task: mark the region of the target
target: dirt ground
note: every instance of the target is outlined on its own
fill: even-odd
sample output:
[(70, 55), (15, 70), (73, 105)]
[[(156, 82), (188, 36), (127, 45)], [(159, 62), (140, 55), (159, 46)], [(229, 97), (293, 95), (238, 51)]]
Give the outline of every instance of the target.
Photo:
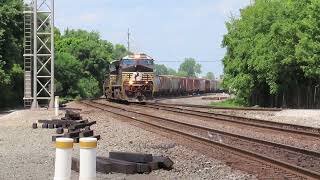
[[(174, 169), (169, 171), (163, 170), (158, 170), (148, 174), (128, 175), (115, 173), (109, 174), (103, 174), (97, 173), (97, 179), (129, 179), (133, 180), (142, 179), (255, 179), (255, 176), (231, 168), (218, 160), (207, 157), (187, 147), (180, 145), (169, 139), (156, 134), (125, 123), (111, 117), (105, 113), (88, 108), (81, 112), (85, 118), (97, 121), (97, 125), (94, 125), (95, 134), (100, 134), (102, 138), (98, 143), (97, 155), (102, 156), (107, 156), (109, 151), (119, 151), (136, 152), (151, 153), (155, 155), (164, 155), (169, 157), (175, 162)], [(52, 179), (54, 175), (54, 165), (55, 149), (54, 144), (51, 140), (51, 136), (56, 134), (54, 129), (44, 129), (40, 128), (36, 129), (31, 128), (32, 123), (40, 119), (45, 119), (56, 118), (53, 111), (42, 110), (36, 111), (24, 110), (20, 110), (0, 117), (0, 179), (11, 180), (37, 180)], [(73, 152), (74, 157), (79, 157), (79, 147), (75, 144)], [(78, 179), (78, 173), (72, 171), (72, 179)], [(72, 104), (68, 105), (75, 108), (84, 108), (76, 104)], [(65, 113), (61, 111), (61, 116)]]
[[(235, 110), (213, 109), (208, 110), (211, 112), (223, 113), (251, 118), (266, 120), (284, 123), (295, 124), (305, 126), (320, 128), (320, 110), (300, 109), (285, 109), (281, 111), (257, 111)], [(207, 105), (213, 102), (217, 102), (219, 101), (207, 100), (202, 99), (202, 98), (218, 96), (224, 96), (227, 94), (207, 94), (209, 95), (196, 96), (192, 97), (180, 98), (174, 98), (168, 99), (158, 100), (158, 102), (171, 104), (182, 104)], [(199, 108), (194, 108), (197, 109)]]
[(213, 93), (212, 94), (200, 95), (196, 96), (198, 95), (193, 96), (177, 98), (161, 99), (157, 100), (157, 102), (165, 103), (180, 104), (186, 104), (203, 105), (208, 105), (212, 102), (219, 102), (219, 100), (212, 100), (204, 99), (202, 98), (219, 97), (229, 97), (229, 95), (222, 93), (216, 93), (218, 94)]

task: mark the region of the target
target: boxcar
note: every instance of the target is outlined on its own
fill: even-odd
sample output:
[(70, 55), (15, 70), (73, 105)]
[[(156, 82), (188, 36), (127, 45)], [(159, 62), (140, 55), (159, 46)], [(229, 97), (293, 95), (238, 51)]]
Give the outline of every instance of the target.
[(153, 95), (157, 97), (161, 95), (160, 88), (160, 77), (159, 76), (155, 76), (154, 79), (153, 94)]
[(216, 85), (216, 81), (214, 80), (210, 80), (210, 92), (215, 92), (217, 88)]
[(159, 91), (161, 95), (168, 95), (170, 94), (171, 86), (171, 81), (170, 77), (166, 76), (159, 76), (160, 80), (160, 82)]
[(210, 91), (210, 80), (205, 80), (205, 93), (209, 93)]
[(171, 85), (171, 89), (170, 93), (173, 95), (177, 95), (179, 94), (180, 84), (180, 78), (178, 77), (171, 76), (170, 79)]
[(187, 85), (186, 92), (188, 94), (193, 94), (194, 88), (194, 80), (191, 78), (186, 78)]
[(200, 83), (200, 79), (193, 79), (194, 84), (193, 93), (194, 94), (199, 94), (200, 90), (200, 85), (201, 87)]
[(179, 93), (180, 95), (184, 95), (187, 94), (187, 78), (183, 77), (181, 77), (180, 80), (180, 88)]
[(199, 93), (201, 93), (201, 94), (205, 93), (206, 88), (205, 84), (206, 86), (205, 82), (207, 81), (204, 79), (199, 79), (200, 86), (199, 87)]

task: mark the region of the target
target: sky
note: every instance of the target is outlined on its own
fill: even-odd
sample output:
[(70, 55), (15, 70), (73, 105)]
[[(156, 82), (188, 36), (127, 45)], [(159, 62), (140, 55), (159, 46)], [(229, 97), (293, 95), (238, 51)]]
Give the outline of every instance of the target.
[(243, 8), (250, 4), (250, 0), (76, 0), (55, 0), (55, 26), (62, 30), (68, 29), (84, 29), (90, 31), (96, 31), (100, 32), (102, 38), (111, 42), (127, 45), (127, 32), (129, 27), (131, 34), (130, 42), (131, 44), (131, 51), (146, 53), (154, 58), (157, 64), (163, 64), (174, 69), (178, 69), (179, 65), (185, 58), (190, 57), (195, 58), (202, 66), (202, 76), (210, 71), (214, 73), (216, 77), (223, 74), (223, 66), (221, 61), (226, 51), (221, 45), (223, 35), (227, 33), (225, 22), (228, 21), (231, 15), (235, 16), (239, 15), (239, 9)]

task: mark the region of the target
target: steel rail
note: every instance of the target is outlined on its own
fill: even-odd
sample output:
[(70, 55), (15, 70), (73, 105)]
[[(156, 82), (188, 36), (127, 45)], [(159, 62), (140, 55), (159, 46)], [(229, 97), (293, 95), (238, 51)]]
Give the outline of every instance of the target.
[(158, 102), (162, 100), (156, 100), (155, 103), (147, 102), (149, 104), (153, 104), (158, 103), (156, 104), (170, 105), (179, 106), (188, 107), (192, 107), (208, 109), (215, 109), (232, 110), (240, 110), (257, 111), (281, 111), (284, 109), (280, 108), (271, 108), (253, 107), (226, 107), (210, 106), (202, 105), (184, 104), (179, 104), (175, 103), (171, 104)]
[(179, 113), (182, 113), (199, 117), (210, 118), (214, 120), (226, 121), (251, 126), (269, 129), (286, 132), (298, 134), (301, 134), (313, 137), (320, 138), (320, 129), (318, 128), (308, 127), (306, 126), (296, 125), (285, 123), (274, 122), (270, 121), (244, 117), (225, 114), (220, 113), (206, 112), (187, 109), (185, 109), (170, 105), (154, 104), (153, 104), (142, 105), (145, 107)]
[(286, 170), (294, 172), (305, 177), (319, 179), (320, 177), (320, 173), (304, 168), (282, 161), (263, 155), (257, 153), (252, 151), (240, 149), (221, 142), (212, 141), (212, 140), (202, 137), (186, 133), (182, 131), (175, 129), (159, 125), (149, 122), (135, 118), (131, 116), (125, 115), (102, 107), (109, 107), (114, 108), (118, 110), (120, 109), (125, 111), (142, 115), (167, 121), (178, 124), (195, 128), (199, 128), (205, 130), (219, 133), (240, 138), (247, 140), (263, 143), (267, 145), (271, 145), (278, 147), (287, 148), (288, 150), (319, 157), (319, 153), (298, 148), (261, 140), (251, 138), (233, 134), (220, 131), (213, 129), (185, 123), (172, 120), (160, 117), (150, 115), (122, 108), (108, 104), (104, 104), (90, 101), (92, 102), (80, 102), (92, 107), (112, 113), (117, 115), (137, 121), (153, 126), (170, 131), (198, 140), (204, 142), (216, 145), (227, 149), (236, 152), (249, 156), (280, 167)]

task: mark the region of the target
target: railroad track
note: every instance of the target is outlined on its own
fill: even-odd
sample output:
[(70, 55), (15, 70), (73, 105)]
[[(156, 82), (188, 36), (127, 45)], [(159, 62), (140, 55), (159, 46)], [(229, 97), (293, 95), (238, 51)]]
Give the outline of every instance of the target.
[[(158, 102), (162, 100), (156, 100), (156, 104), (166, 105), (180, 106), (183, 107), (192, 107), (206, 109), (214, 109), (231, 110), (238, 110), (255, 111), (282, 111), (282, 109), (280, 108), (270, 108), (252, 107), (227, 107), (209, 106), (202, 105), (186, 104), (179, 104), (173, 103), (171, 104)], [(148, 103), (151, 104), (155, 104), (155, 103)]]
[(177, 113), (182, 113), (186, 115), (201, 117), (206, 118), (210, 121), (211, 118), (211, 120), (215, 120), (235, 123), (244, 125), (248, 126), (257, 127), (279, 131), (292, 133), (300, 135), (302, 134), (308, 136), (318, 138), (320, 138), (320, 129), (318, 128), (309, 127), (303, 126), (284, 123), (275, 122), (264, 120), (249, 118), (244, 117), (225, 114), (212, 112), (207, 112), (189, 109), (182, 108), (179, 106), (165, 104), (149, 103), (145, 105), (142, 106), (145, 107), (162, 110)]
[[(274, 169), (275, 173), (283, 178), (314, 179), (320, 179), (320, 153), (316, 152), (276, 143), (257, 139), (240, 135), (225, 132), (214, 129), (192, 124), (181, 122), (171, 119), (160, 117), (128, 108), (128, 106), (124, 107), (117, 105), (94, 102), (95, 101), (83, 101), (82, 103), (87, 105), (113, 114), (125, 118), (162, 130), (177, 134), (195, 142), (200, 143), (209, 147), (214, 146), (241, 157), (246, 157), (261, 164), (262, 163), (264, 167), (269, 167), (269, 170)], [(258, 168), (256, 163), (252, 163), (255, 164), (252, 168)]]

